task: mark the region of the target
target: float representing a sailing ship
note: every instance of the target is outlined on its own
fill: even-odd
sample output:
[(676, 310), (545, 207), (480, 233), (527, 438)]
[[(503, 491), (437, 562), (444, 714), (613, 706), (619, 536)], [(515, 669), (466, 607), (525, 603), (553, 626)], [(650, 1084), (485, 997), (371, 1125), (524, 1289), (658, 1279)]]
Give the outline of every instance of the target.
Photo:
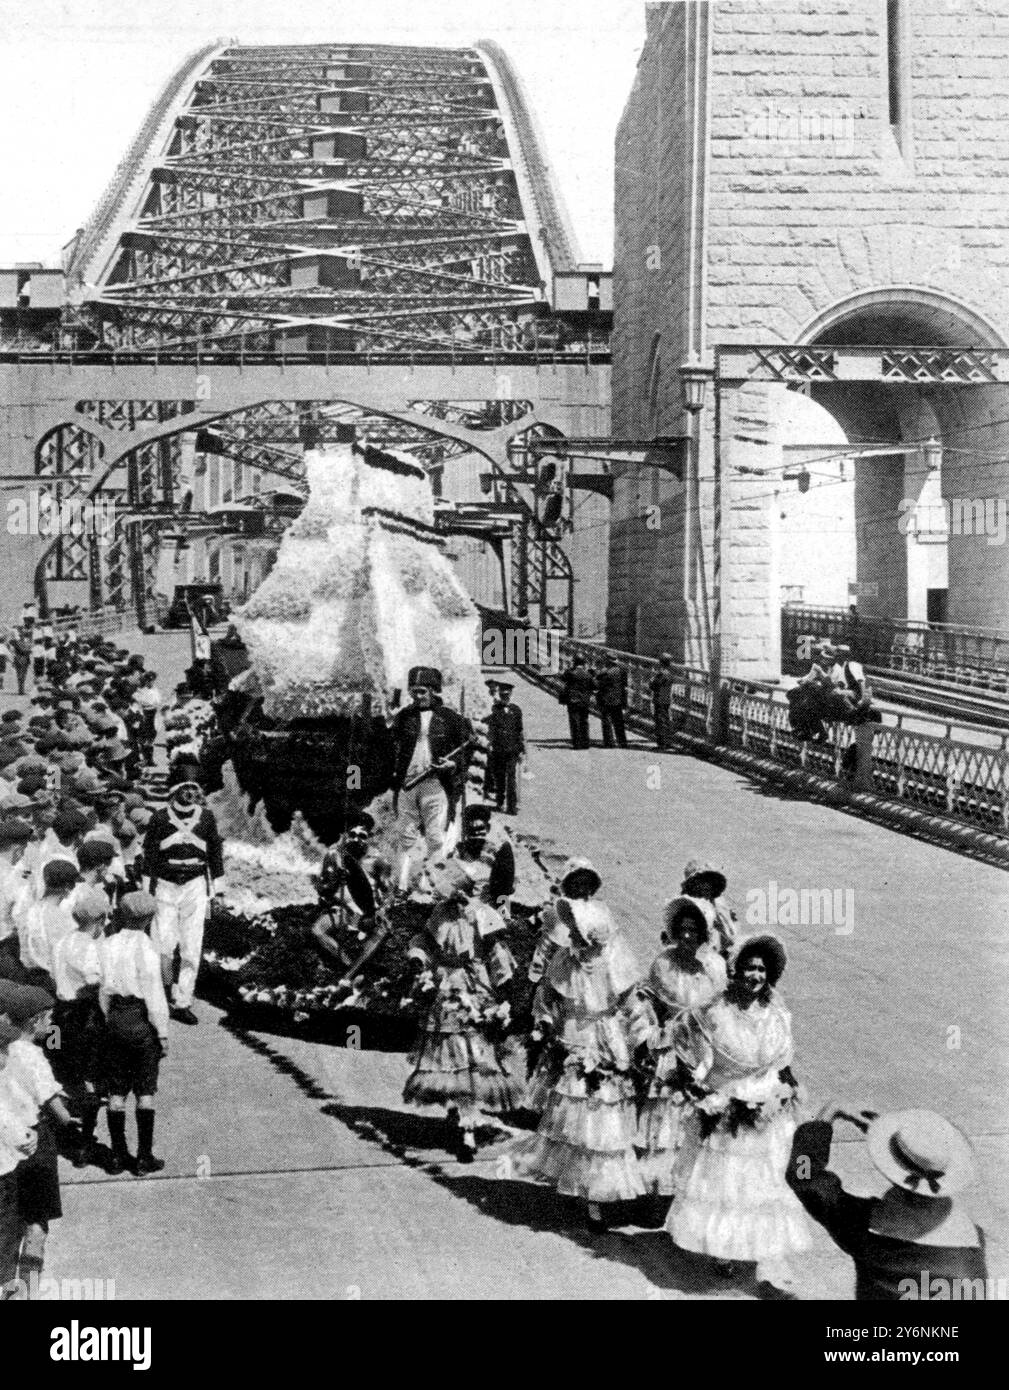
[(433, 498), (425, 471), (406, 456), (355, 444), (339, 444), (305, 455), (310, 494), (302, 512), (284, 534), (273, 570), (236, 616), (231, 640), (216, 645), (214, 663), (219, 677), (218, 722), (240, 786), (254, 804), (261, 801), (275, 830), (286, 831), (297, 810), (320, 839), (329, 844), (341, 834), (347, 815), (366, 806), (390, 786), (394, 754), (386, 717), (405, 691), (410, 667), (433, 664), (443, 672), (444, 698), (472, 718), (484, 714), (488, 697), (479, 670), (479, 616), (444, 552), (444, 538), (435, 530)]

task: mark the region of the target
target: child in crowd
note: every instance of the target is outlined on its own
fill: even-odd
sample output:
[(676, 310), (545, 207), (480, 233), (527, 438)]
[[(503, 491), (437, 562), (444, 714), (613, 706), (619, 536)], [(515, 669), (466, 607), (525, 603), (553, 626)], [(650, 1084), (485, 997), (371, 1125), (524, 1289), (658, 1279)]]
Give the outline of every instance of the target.
[(100, 1106), (100, 1080), (101, 1055), (105, 1039), (104, 1019), (98, 1000), (101, 972), (100, 944), (111, 910), (110, 898), (97, 886), (79, 885), (75, 893), (72, 912), (77, 927), (57, 943), (53, 953), (53, 975), (57, 996), (54, 1018), (59, 1031), (60, 1047), (54, 1057), (57, 1074), (72, 1096), (80, 1114), (80, 1145), (74, 1157), (75, 1167), (84, 1167), (95, 1159), (94, 1133)]
[(164, 1161), (153, 1154), (155, 1116), (154, 1099), (157, 1089), (160, 1060), (167, 1052), (169, 1014), (159, 956), (148, 936), (158, 907), (154, 899), (145, 892), (125, 893), (118, 910), (120, 932), (101, 942), (101, 981), (98, 1000), (106, 1022), (105, 1070), (109, 1094), (108, 1123), (112, 1152), (108, 1172), (121, 1173), (133, 1164), (126, 1142), (126, 1099), (132, 1093), (136, 1098), (137, 1154), (134, 1170), (138, 1175), (154, 1174), (164, 1168)]
[(18, 1271), (22, 1298), (26, 1296), (41, 1275), (50, 1223), (62, 1215), (58, 1170), (56, 1131), (60, 1127), (76, 1137), (76, 1128), (43, 1046), (56, 1040), (52, 1024), (53, 996), (39, 987), (10, 985), (0, 980), (0, 1013), (18, 1035), (9, 1045), (6, 1073), (8, 1102), (26, 1126), (37, 1128), (37, 1143), (33, 1153), (22, 1160), (17, 1169), (17, 1191), (20, 1232)]
[(0, 1300), (10, 1296), (17, 1276), (18, 1259), (22, 1234), (18, 1205), (18, 1165), (34, 1152), (37, 1138), (34, 1126), (29, 1123), (16, 1099), (11, 1084), (9, 1048), (20, 1036), (20, 1032), (0, 1017)]

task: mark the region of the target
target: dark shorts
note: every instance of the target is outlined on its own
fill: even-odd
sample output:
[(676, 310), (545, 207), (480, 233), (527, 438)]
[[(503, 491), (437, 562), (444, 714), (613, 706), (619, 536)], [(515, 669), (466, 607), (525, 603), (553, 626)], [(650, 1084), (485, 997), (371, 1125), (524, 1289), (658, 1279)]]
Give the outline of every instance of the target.
[(51, 1061), (58, 1080), (64, 1085), (79, 1086), (86, 1082), (97, 1083), (105, 1047), (105, 1023), (95, 992), (72, 1001), (60, 1001), (54, 1010), (53, 1023), (59, 1030), (59, 1047), (53, 1049)]
[(44, 1112), (39, 1119), (37, 1127), (38, 1140), (35, 1152), (18, 1165), (18, 1211), (21, 1224), (45, 1224), (62, 1216), (58, 1171), (58, 1156), (53, 1122)]
[(8, 980), (18, 984), (23, 984), (26, 979), (27, 973), (20, 960), (18, 939), (16, 935), (3, 939), (0, 943), (0, 978)]
[(145, 1003), (140, 999), (116, 997), (111, 1001), (106, 1027), (104, 1054), (104, 1079), (109, 1095), (124, 1096), (132, 1093), (137, 1096), (156, 1094), (161, 1052), (159, 1037), (149, 1019)]

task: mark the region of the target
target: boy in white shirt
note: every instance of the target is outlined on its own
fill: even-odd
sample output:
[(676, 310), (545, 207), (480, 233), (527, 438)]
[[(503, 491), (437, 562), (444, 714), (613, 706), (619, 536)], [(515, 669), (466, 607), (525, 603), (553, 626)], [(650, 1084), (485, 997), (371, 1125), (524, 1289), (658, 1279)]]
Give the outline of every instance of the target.
[(62, 1216), (58, 1170), (56, 1127), (66, 1128), (76, 1135), (76, 1129), (42, 1044), (53, 1039), (52, 1022), (53, 996), (35, 986), (16, 986), (0, 980), (0, 1011), (9, 1025), (20, 1033), (17, 1039), (9, 1044), (6, 1077), (10, 1102), (25, 1124), (37, 1128), (37, 1144), (33, 1153), (18, 1165), (18, 1210), (22, 1234), (19, 1259), (20, 1296), (25, 1298), (41, 1276), (50, 1222)]
[(11, 1088), (9, 1065), (9, 1046), (19, 1038), (19, 1031), (0, 1018), (0, 1299), (11, 1290), (16, 1277), (22, 1231), (18, 1207), (18, 1183), (17, 1170), (20, 1163), (34, 1152), (37, 1138), (33, 1125), (28, 1124)]
[(137, 1154), (134, 1170), (140, 1176), (159, 1172), (165, 1162), (153, 1155), (154, 1105), (161, 1056), (167, 1052), (169, 1010), (162, 977), (160, 957), (148, 936), (158, 906), (148, 893), (134, 892), (125, 894), (119, 905), (120, 932), (101, 943), (102, 979), (98, 999), (107, 1024), (106, 1071), (109, 1091), (108, 1122), (113, 1157), (107, 1171), (120, 1173), (133, 1163), (125, 1141), (126, 1099), (130, 1092), (136, 1096)]
[(80, 1145), (73, 1157), (74, 1167), (83, 1168), (95, 1159), (94, 1133), (100, 1108), (99, 1075), (105, 1041), (105, 1024), (98, 998), (102, 975), (100, 945), (111, 910), (111, 904), (106, 894), (97, 886), (79, 885), (74, 893), (72, 912), (77, 927), (60, 940), (54, 948), (52, 972), (57, 998), (54, 1020), (59, 1030), (60, 1047), (54, 1058), (58, 1078), (71, 1095), (80, 1114)]

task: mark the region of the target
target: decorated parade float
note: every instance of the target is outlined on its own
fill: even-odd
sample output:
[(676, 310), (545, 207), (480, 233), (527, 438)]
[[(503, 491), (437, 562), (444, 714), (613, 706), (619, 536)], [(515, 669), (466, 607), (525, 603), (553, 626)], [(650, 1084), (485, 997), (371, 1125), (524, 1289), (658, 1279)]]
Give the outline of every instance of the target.
[[(409, 670), (418, 665), (438, 667), (443, 677), (442, 698), (478, 727), (490, 706), (479, 662), (480, 617), (443, 551), (427, 476), (411, 458), (346, 443), (306, 454), (309, 500), (282, 539), (275, 566), (233, 623), (249, 662), (215, 701), (224, 749), (223, 789), (210, 797), (226, 844), (226, 893), (205, 933), (206, 985), (253, 1022), (278, 1023), (345, 1041), (346, 1026), (363, 1018), (394, 1045), (404, 1045), (420, 1005), (407, 947), (434, 904), (430, 890), (398, 895), (384, 869), (395, 859), (390, 718), (406, 696)], [(550, 894), (547, 876), (529, 847), (495, 826), (494, 841), (509, 840), (514, 870), (505, 891), (517, 958), (527, 958), (534, 946), (538, 909)], [(342, 834), (362, 811), (372, 820), (368, 873), (346, 868)], [(320, 895), (319, 878), (331, 874), (335, 863), (339, 891)]]

